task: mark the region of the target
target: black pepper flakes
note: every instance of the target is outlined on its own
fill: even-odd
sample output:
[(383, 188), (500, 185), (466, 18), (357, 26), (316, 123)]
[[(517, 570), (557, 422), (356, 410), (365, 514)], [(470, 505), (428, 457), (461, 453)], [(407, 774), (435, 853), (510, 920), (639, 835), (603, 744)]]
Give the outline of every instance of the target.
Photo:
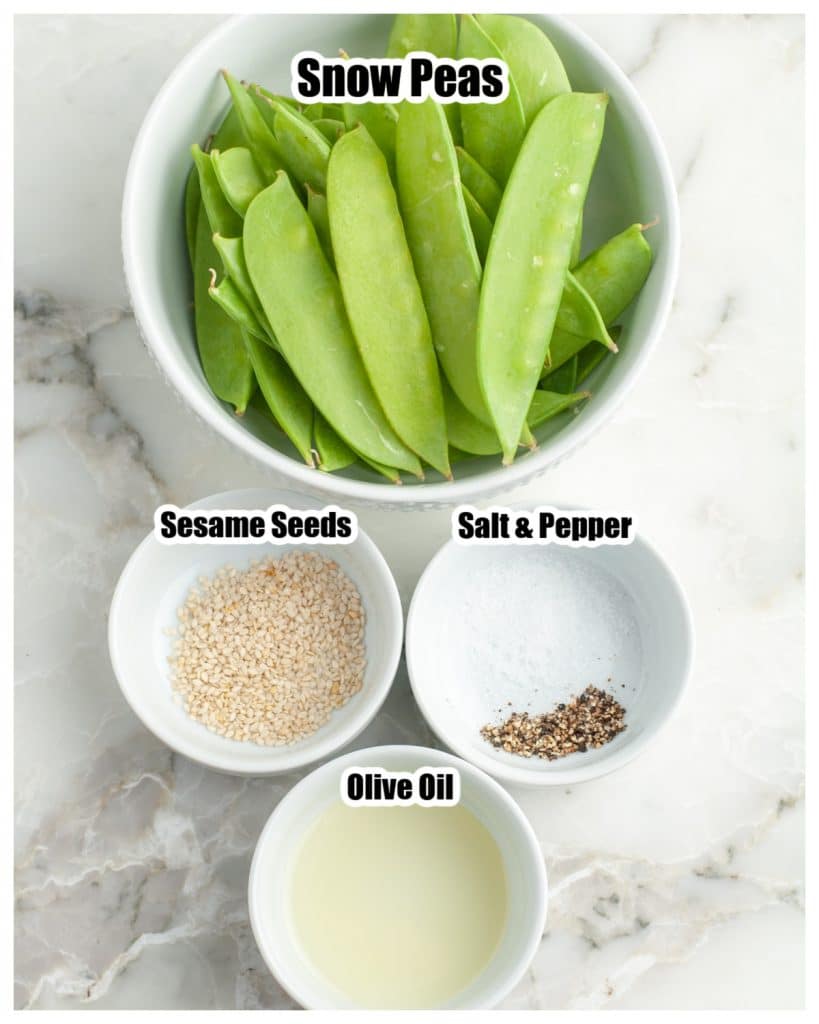
[(500, 725), (487, 724), (481, 730), (481, 734), (494, 748), (525, 757), (538, 757), (551, 761), (575, 752), (584, 752), (601, 747), (625, 730), (625, 709), (613, 696), (591, 685), (567, 704), (559, 703), (553, 712), (532, 716), (527, 712), (514, 712)]

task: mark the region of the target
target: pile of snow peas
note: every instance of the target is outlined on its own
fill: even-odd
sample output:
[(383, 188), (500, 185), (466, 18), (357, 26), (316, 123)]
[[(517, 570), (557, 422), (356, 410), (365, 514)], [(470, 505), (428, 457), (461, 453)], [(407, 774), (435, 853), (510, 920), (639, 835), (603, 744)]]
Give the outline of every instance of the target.
[(641, 224), (632, 225), (580, 260), (584, 202), (602, 138), (607, 96), (573, 92), (558, 54), (546, 35), (528, 19), (509, 15), (396, 15), (387, 50), (388, 58), (425, 50), (439, 57), (503, 59), (509, 68), (509, 96), (498, 104), (381, 103), (303, 105), (222, 71), (231, 99), (227, 115), (204, 149), (195, 144), (185, 198), (186, 235), (193, 274), (195, 331), (204, 374), (215, 395), (242, 415), (251, 402), (275, 421), (307, 464), (331, 473), (359, 463), (398, 484), (406, 473), (424, 479), (425, 465), (451, 479), (453, 464), (469, 456), (501, 456), (505, 465), (537, 443), (532, 430), (553, 417), (578, 411), (591, 394), (580, 387), (603, 359), (618, 351), (616, 321), (642, 288), (653, 258)]

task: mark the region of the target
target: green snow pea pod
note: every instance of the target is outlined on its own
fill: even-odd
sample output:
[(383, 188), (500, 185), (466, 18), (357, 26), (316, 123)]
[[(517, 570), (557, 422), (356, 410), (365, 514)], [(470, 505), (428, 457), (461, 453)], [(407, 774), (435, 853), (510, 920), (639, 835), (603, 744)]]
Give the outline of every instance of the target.
[[(275, 100), (297, 111), (302, 110), (302, 105), (291, 96), (274, 93), (257, 83), (253, 82), (247, 85), (248, 94), (254, 99), (268, 125), (272, 129), (273, 112), (266, 100)], [(329, 109), (330, 105), (322, 104), (323, 109)]]
[(269, 181), (273, 179), (283, 163), (280, 149), (273, 132), (263, 116), (256, 102), (244, 85), (235, 79), (226, 69), (222, 73), (228, 87), (240, 122), (246, 146), (251, 150), (265, 177)]
[(225, 238), (217, 233), (213, 237), (213, 243), (220, 255), (225, 274), (236, 288), (256, 319), (263, 329), (267, 342), (278, 349), (278, 345), (274, 333), (251, 282), (245, 259), (242, 238)]
[(228, 202), (219, 184), (210, 155), (203, 152), (195, 143), (190, 149), (198, 174), (202, 201), (212, 230), (228, 236), (240, 234), (242, 227), (242, 219)]
[(217, 397), (233, 406), (238, 415), (243, 414), (255, 388), (255, 379), (240, 328), (209, 296), (210, 268), (219, 266), (219, 256), (212, 241), (210, 225), (204, 206), (199, 211), (195, 252), (194, 281), (194, 309), (197, 346), (207, 382)]
[(328, 118), (334, 120), (339, 121), (343, 123), (344, 119), (344, 104), (325, 103), (323, 106), (323, 110), (324, 118)]
[[(574, 358), (577, 364), (577, 385), (583, 383), (606, 357), (610, 351), (595, 342), (589, 342)], [(611, 329), (611, 334), (615, 339), (620, 333), (620, 326)]]
[(582, 391), (569, 394), (563, 394), (542, 390), (536, 390), (533, 396), (528, 413), (528, 422), (531, 427), (535, 428), (562, 412), (591, 397), (591, 393), (587, 391)]
[(314, 124), (302, 114), (275, 100), (268, 100), (277, 113), (274, 120), (275, 133), (284, 165), (299, 185), (309, 185), (319, 191), (324, 191), (326, 187), (327, 166), (330, 154), (330, 144)]
[[(502, 102), (494, 104), (481, 103), (461, 104), (460, 117), (465, 148), (500, 185), (507, 181), (526, 133), (526, 123), (522, 104), (513, 77), (509, 75), (509, 95)], [(503, 60), (501, 53), (472, 15), (462, 15), (458, 45), (458, 58), (490, 59)]]
[(242, 219), (251, 200), (268, 184), (250, 150), (244, 147), (235, 147), (224, 151), (212, 150), (210, 155), (217, 181), (227, 201)]
[(461, 402), (445, 380), (442, 383), (448, 438), (451, 446), (470, 454), (485, 455), (497, 454), (500, 450), (500, 443), (496, 434), (492, 427), (487, 425), (472, 415)]
[(346, 129), (343, 121), (327, 118), (324, 118), (313, 121), (314, 126), (327, 140), (331, 146), (339, 139)]
[(376, 472), (383, 476), (395, 485), (402, 485), (403, 483), (399, 472), (395, 469), (367, 458), (359, 453), (359, 457), (363, 463), (367, 465)]
[[(652, 259), (651, 249), (643, 234), (643, 225), (635, 224), (609, 240), (583, 260), (574, 270), (574, 276), (595, 302), (606, 325), (612, 324), (631, 303), (643, 285), (650, 270)], [(561, 365), (582, 349), (590, 338), (577, 335), (555, 327), (549, 346), (547, 373)]]
[(393, 21), (386, 52), (388, 58), (404, 58), (412, 51), (425, 51), (440, 57), (455, 58), (457, 48), (457, 20), (455, 14), (397, 14)]
[(430, 99), (422, 103), (405, 105), (400, 116), (396, 138), (398, 193), (407, 240), (427, 313), (434, 347), (444, 374), (463, 404), (478, 418), (490, 423), (490, 417), (480, 390), (477, 370), (476, 335), (481, 276), (481, 266), (470, 226), (468, 211), (460, 184), (454, 148), (441, 107)]
[[(387, 58), (404, 58), (409, 53), (415, 51), (429, 52), (438, 57), (455, 58), (457, 54), (457, 19), (455, 14), (397, 14), (394, 19), (386, 54)], [(444, 112), (454, 141), (461, 142), (461, 132), (458, 103), (444, 104)]]
[(650, 270), (652, 259), (652, 250), (645, 237), (643, 224), (634, 224), (605, 243), (583, 260), (573, 271), (577, 280), (593, 298), (605, 323), (609, 326), (621, 315), (643, 286)]
[[(501, 443), (492, 429), (471, 416), (450, 389), (445, 388), (445, 404), (448, 433), (451, 445), (460, 450), (475, 455), (495, 455), (501, 453)], [(551, 417), (589, 397), (589, 392), (580, 392), (573, 394), (556, 394), (544, 391), (536, 391), (527, 414), (527, 431), (540, 425)]]
[(344, 135), (332, 149), (329, 168), (327, 198), (332, 246), (346, 310), (370, 380), (391, 425), (407, 445), (446, 477), (450, 476), (446, 430), (439, 373), (427, 315), (385, 158), (367, 131), (359, 127)]
[[(541, 383), (545, 390), (556, 393), (565, 394), (574, 392), (578, 383), (578, 356), (576, 355), (544, 378)], [(601, 351), (606, 351), (600, 345)]]
[(486, 261), (478, 320), (478, 361), (480, 384), (502, 443), (505, 463), (512, 461), (545, 358), (563, 292), (577, 220), (583, 205), (602, 136), (607, 97), (601, 94), (569, 93), (555, 97), (540, 112), (528, 133), (505, 192), (494, 228)]
[(580, 256), (582, 245), (583, 221), (583, 211), (581, 211), (578, 219), (577, 228), (573, 239), (570, 262), (570, 266), (573, 267), (577, 264)]
[[(492, 230), (492, 223), (500, 203), (501, 193), (499, 187), (476, 161), (461, 149), (463, 160), (459, 153), (459, 164), (467, 207), (481, 262), (485, 261)], [(568, 272), (556, 319), (556, 327), (587, 338), (596, 338), (616, 352), (601, 315), (594, 302), (573, 274)], [(470, 186), (470, 181), (476, 184), (482, 195), (486, 195), (491, 203), (495, 203), (493, 213), (479, 200)], [(467, 171), (468, 181), (464, 178), (464, 167)], [(491, 191), (492, 186), (496, 191), (494, 196)]]
[(557, 95), (570, 92), (571, 87), (560, 57), (548, 37), (530, 20), (516, 16), (501, 14), (478, 14), (476, 20), (497, 47), (509, 68), (509, 73), (517, 88), (528, 128), (545, 103)]
[(201, 203), (201, 195), (198, 171), (195, 165), (190, 169), (186, 183), (184, 204), (185, 216), (185, 227), (187, 248), (191, 269), (193, 269), (195, 261), (195, 246), (199, 211)]
[(318, 468), (326, 472), (333, 472), (348, 467), (356, 461), (357, 457), (354, 451), (344, 442), (321, 414), (315, 409), (313, 428), (315, 446), (318, 456)]
[(335, 261), (333, 256), (326, 196), (307, 186), (307, 210), (314, 227), (323, 252), (331, 267), (335, 268)]
[(316, 103), (307, 103), (302, 106), (301, 111), (305, 117), (312, 121), (320, 119), (323, 115), (323, 105), (320, 101)]
[(463, 183), (489, 218), (494, 220), (499, 208), (502, 196), (502, 190), (494, 179), (474, 158), (461, 147), (456, 148), (460, 176)]
[(594, 301), (573, 272), (567, 272), (563, 293), (555, 320), (555, 327), (599, 341), (613, 351), (617, 350), (616, 345), (609, 336), (603, 316)]
[(462, 191), (466, 209), (477, 252), (481, 265), (485, 264), (493, 229), (492, 221), (467, 187), (462, 184)]
[(245, 331), (270, 345), (264, 329), (247, 304), (231, 279), (225, 276), (217, 286), (217, 273), (214, 268), (210, 268), (210, 285), (208, 290), (210, 298), (218, 304), (227, 315)]
[(361, 123), (378, 146), (385, 158), (391, 179), (395, 182), (396, 168), (396, 135), (399, 116), (398, 111), (394, 105), (369, 103), (359, 104), (344, 103), (344, 121), (346, 129), (351, 130)]
[(421, 475), (419, 460), (395, 433), (384, 414), (368, 378), (351, 329), (338, 282), (324, 256), (311, 221), (286, 174), (282, 171), (273, 183), (253, 200), (245, 217), (243, 243), (249, 275), (284, 355), (295, 375), (316, 406), (345, 441), (362, 454), (378, 462)]
[(259, 387), (274, 417), (307, 464), (312, 467), (315, 463), (312, 448), (313, 404), (282, 357), (263, 341), (245, 331), (244, 340)]

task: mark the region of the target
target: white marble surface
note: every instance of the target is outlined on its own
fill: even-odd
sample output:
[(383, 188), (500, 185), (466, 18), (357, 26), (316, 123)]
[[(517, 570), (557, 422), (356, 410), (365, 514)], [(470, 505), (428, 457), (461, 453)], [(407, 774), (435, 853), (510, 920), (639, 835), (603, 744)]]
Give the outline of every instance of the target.
[[(781, 1008), (802, 1006), (803, 741), (803, 435), (803, 23), (799, 17), (585, 16), (576, 20), (632, 75), (666, 140), (679, 186), (684, 237), (681, 279), (667, 335), (624, 410), (576, 456), (514, 498), (634, 508), (645, 531), (678, 570), (693, 605), (698, 633), (697, 668), (682, 708), (651, 751), (616, 775), (566, 791), (520, 795), (541, 840), (553, 884), (549, 927), (532, 969), (505, 1004), (508, 1008)], [(262, 965), (246, 920), (245, 889), (249, 857), (262, 822), (293, 779), (247, 781), (216, 775), (173, 755), (141, 727), (118, 693), (106, 652), (106, 612), (116, 577), (160, 501), (186, 502), (213, 491), (270, 481), (195, 423), (158, 377), (127, 308), (119, 254), (119, 201), (129, 149), (151, 97), (175, 63), (218, 17), (54, 17), (18, 18), (16, 29), (17, 494), (17, 1003), (36, 1008), (253, 1008), (291, 1005)], [(406, 603), (427, 560), (448, 535), (449, 513), (363, 513), (360, 520), (388, 557)], [(361, 742), (430, 741), (401, 676), (389, 703)]]

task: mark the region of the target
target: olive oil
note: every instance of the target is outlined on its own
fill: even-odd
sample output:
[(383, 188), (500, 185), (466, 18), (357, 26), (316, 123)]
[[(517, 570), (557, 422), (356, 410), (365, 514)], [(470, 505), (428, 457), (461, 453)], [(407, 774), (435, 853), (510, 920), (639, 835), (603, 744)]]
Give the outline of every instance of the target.
[(442, 807), (409, 806), (351, 807), (338, 802), (325, 811), (311, 827), (297, 853), (292, 877), (291, 906), (294, 928), (306, 958), (322, 976), (361, 1008), (416, 1009), (443, 1005), (476, 978), (490, 960), (502, 937), (506, 916), (507, 893), (503, 861), (495, 840), (477, 818), (462, 806)]

